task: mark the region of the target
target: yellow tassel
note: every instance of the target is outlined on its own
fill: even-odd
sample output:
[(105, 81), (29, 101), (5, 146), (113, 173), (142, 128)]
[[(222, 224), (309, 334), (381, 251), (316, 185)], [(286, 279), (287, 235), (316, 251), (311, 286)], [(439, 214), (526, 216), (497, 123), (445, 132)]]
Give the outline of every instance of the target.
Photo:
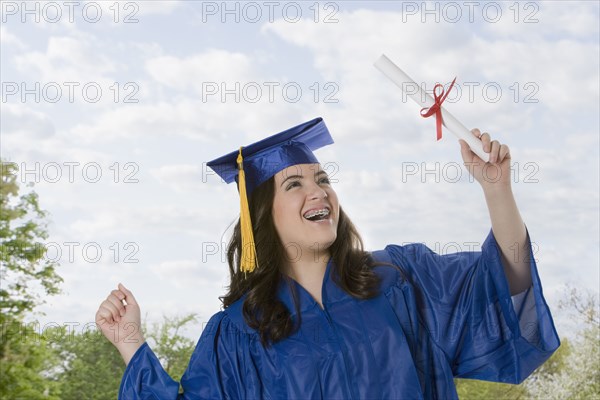
[(243, 168), (242, 148), (240, 146), (239, 154), (237, 158), (237, 162), (239, 171), (239, 181), (238, 179), (240, 196), (240, 219), (241, 231), (242, 247), (240, 269), (244, 273), (253, 271), (257, 264), (256, 251), (254, 242), (252, 224), (250, 215), (247, 195), (246, 190), (245, 174)]

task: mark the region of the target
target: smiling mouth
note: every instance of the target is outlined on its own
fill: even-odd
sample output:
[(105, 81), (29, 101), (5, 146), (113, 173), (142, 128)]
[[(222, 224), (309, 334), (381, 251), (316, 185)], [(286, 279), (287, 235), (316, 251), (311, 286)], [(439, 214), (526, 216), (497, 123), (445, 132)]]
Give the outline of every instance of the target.
[(319, 221), (324, 220), (329, 218), (330, 214), (330, 212), (328, 208), (323, 208), (325, 209), (311, 210), (309, 211), (304, 214), (304, 218), (310, 221)]

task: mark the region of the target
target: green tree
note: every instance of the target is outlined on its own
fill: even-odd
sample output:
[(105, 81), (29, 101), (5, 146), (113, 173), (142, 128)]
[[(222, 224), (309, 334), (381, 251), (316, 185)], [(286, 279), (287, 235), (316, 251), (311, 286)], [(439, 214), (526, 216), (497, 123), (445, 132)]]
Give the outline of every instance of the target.
[(2, 340), (5, 345), (3, 357), (0, 361), (0, 398), (19, 400), (36, 400), (40, 399), (51, 400), (61, 400), (59, 383), (53, 372), (60, 363), (58, 356), (53, 350), (45, 336), (40, 335), (40, 330), (31, 325), (25, 324), (16, 319), (11, 323), (4, 324), (2, 328)]
[(51, 376), (51, 372), (58, 361), (44, 339), (40, 337), (37, 331), (23, 322), (26, 315), (43, 302), (43, 296), (59, 294), (59, 285), (62, 280), (55, 270), (57, 264), (44, 258), (45, 248), (42, 241), (48, 237), (45, 220), (46, 214), (39, 206), (37, 194), (32, 190), (19, 195), (18, 172), (17, 164), (0, 161), (0, 397), (14, 399), (57, 398), (58, 386)]
[[(117, 397), (120, 384), (125, 368), (124, 362), (116, 349), (97, 329), (93, 328), (81, 333), (69, 332), (63, 327), (59, 333), (55, 332), (45, 338), (62, 361), (57, 373), (52, 375), (60, 382), (60, 394), (63, 399), (94, 400), (112, 400)], [(175, 318), (163, 317), (163, 322), (153, 324), (149, 329), (144, 326), (145, 335), (164, 368), (174, 380), (180, 380), (182, 374), (187, 366), (194, 348), (194, 341), (181, 335), (180, 331), (197, 318), (193, 314)]]
[(174, 379), (179, 381), (186, 369), (195, 346), (194, 341), (180, 334), (180, 331), (185, 328), (188, 324), (197, 320), (196, 314), (189, 314), (184, 316), (170, 318), (164, 315), (162, 324), (153, 324), (150, 329), (145, 329), (147, 338), (151, 346), (167, 373)]
[[(59, 285), (62, 281), (55, 269), (58, 264), (45, 258), (45, 247), (42, 241), (48, 238), (45, 219), (48, 214), (40, 208), (37, 194), (33, 191), (19, 195), (18, 174), (17, 164), (0, 161), (0, 283), (0, 325), (9, 320), (22, 318), (26, 312), (31, 312), (35, 307), (43, 302), (42, 296), (59, 294)], [(0, 356), (4, 350), (2, 346), (0, 350)]]
[(53, 341), (53, 346), (63, 361), (61, 370), (58, 376), (61, 383), (60, 390), (62, 398), (83, 400), (87, 399), (112, 400), (117, 398), (120, 382), (125, 369), (125, 365), (119, 353), (110, 342), (106, 340), (102, 334), (95, 328), (82, 333), (67, 332), (63, 329), (62, 334)]

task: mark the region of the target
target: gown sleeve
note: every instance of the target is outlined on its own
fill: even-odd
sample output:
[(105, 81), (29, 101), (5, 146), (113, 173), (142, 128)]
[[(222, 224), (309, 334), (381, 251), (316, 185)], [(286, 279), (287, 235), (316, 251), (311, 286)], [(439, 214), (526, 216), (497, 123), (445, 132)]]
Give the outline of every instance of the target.
[(543, 296), (541, 285), (534, 258), (529, 256), (532, 279), (532, 285), (527, 291), (512, 297), (505, 276), (498, 246), (491, 231), (482, 247), (482, 252), (463, 252), (439, 256), (421, 243), (404, 246), (391, 245), (386, 247), (392, 263), (401, 268), (402, 276), (412, 287), (420, 321), (437, 347), (442, 351), (456, 377), (476, 379), (508, 383), (520, 383), (547, 359), (560, 345), (550, 311)]
[(140, 347), (131, 360), (126, 369), (120, 385), (119, 400), (147, 400), (212, 399), (231, 398), (235, 399), (246, 398), (249, 393), (258, 386), (246, 369), (250, 358), (250, 342), (247, 334), (237, 329), (224, 312), (219, 312), (210, 319), (201, 336), (191, 357), (190, 362), (181, 380), (181, 386), (168, 375), (147, 343)]

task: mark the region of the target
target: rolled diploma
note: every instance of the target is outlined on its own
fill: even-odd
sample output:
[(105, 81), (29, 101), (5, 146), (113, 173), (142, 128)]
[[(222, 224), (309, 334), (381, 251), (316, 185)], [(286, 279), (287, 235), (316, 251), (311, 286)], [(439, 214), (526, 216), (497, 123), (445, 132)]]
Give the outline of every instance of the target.
[[(428, 108), (435, 104), (435, 100), (431, 96), (422, 90), (418, 84), (396, 65), (386, 56), (383, 53), (378, 60), (373, 65), (378, 69), (423, 108)], [(443, 125), (447, 127), (453, 134), (467, 143), (473, 152), (485, 162), (489, 162), (489, 154), (484, 152), (481, 140), (477, 138), (460, 122), (442, 106), (441, 110), (443, 121)], [(417, 92), (407, 92), (408, 88), (415, 88)]]

